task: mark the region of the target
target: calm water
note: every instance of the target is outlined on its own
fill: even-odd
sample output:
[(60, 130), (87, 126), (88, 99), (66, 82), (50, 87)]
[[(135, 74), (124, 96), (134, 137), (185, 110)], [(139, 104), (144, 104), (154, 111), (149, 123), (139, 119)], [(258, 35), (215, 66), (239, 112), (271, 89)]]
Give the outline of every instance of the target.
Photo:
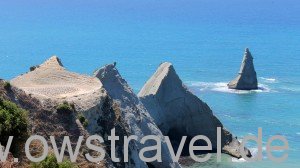
[[(295, 0), (264, 0), (247, 0), (243, 1), (233, 0), (227, 2), (214, 0), (191, 0), (187, 1), (177, 0), (167, 0), (163, 2), (154, 0), (144, 1), (136, 0), (119, 2), (115, 0), (105, 1), (90, 1), (76, 0), (71, 3), (58, 1), (44, 3), (31, 1), (18, 1), (0, 2), (0, 78), (10, 79), (28, 70), (30, 66), (39, 64), (52, 55), (56, 55), (60, 57), (67, 68), (73, 71), (90, 75), (95, 69), (113, 61), (117, 61), (117, 66), (123, 76), (137, 93), (161, 62), (166, 61), (172, 62), (181, 78), (195, 94), (208, 103), (215, 113), (227, 128), (240, 138), (249, 134), (257, 135), (257, 127), (263, 127), (263, 141), (266, 142), (270, 136), (279, 134), (287, 137), (290, 146), (288, 162), (280, 164), (275, 164), (269, 161), (266, 157), (262, 163), (250, 164), (235, 160), (225, 156), (221, 164), (217, 164), (213, 158), (209, 163), (192, 165), (195, 167), (203, 167), (207, 166), (222, 167), (295, 167), (299, 164), (300, 148), (300, 65), (300, 3)], [(256, 92), (232, 92), (226, 88), (226, 83), (234, 78), (239, 68), (245, 47), (249, 47), (254, 57), (260, 85), (265, 90)], [(249, 144), (250, 148), (255, 152), (255, 144)]]

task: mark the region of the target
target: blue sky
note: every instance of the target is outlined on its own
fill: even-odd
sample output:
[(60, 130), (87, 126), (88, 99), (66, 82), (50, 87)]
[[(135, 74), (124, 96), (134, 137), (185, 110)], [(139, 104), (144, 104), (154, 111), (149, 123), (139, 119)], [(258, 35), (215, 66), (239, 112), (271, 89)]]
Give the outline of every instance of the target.
[(20, 1), (10, 0), (10, 1), (0, 1), (0, 18), (1, 24), (15, 25), (28, 23), (33, 24), (42, 23), (46, 21), (50, 23), (57, 23), (61, 22), (69, 24), (83, 24), (89, 22), (123, 22), (146, 22), (169, 23), (187, 23), (204, 22), (211, 23), (215, 22), (236, 23), (245, 23), (250, 22), (276, 24), (276, 23), (283, 24), (283, 23), (296, 24), (300, 23), (300, 2), (297, 0), (212, 0), (166, 0), (162, 1), (156, 0), (81, 0), (64, 1), (60, 0), (43, 1), (33, 0)]

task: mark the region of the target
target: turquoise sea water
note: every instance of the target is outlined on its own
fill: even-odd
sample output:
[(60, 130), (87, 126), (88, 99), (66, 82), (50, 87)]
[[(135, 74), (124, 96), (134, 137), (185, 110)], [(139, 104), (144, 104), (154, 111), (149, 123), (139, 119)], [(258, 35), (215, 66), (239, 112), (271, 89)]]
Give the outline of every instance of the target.
[[(97, 68), (116, 60), (118, 69), (136, 92), (140, 89), (161, 62), (166, 61), (172, 62), (180, 76), (192, 92), (208, 103), (218, 117), (228, 129), (240, 138), (247, 135), (257, 135), (258, 126), (263, 128), (263, 142), (266, 143), (269, 137), (275, 135), (285, 135), (289, 142), (288, 161), (279, 164), (270, 162), (265, 155), (263, 163), (246, 163), (224, 156), (222, 163), (216, 163), (214, 159), (207, 163), (192, 165), (197, 167), (298, 167), (300, 154), (300, 65), (300, 3), (295, 0), (247, 0), (243, 1), (193, 0), (184, 1), (180, 0), (167, 0), (162, 2), (154, 0), (140, 1), (135, 0), (129, 1), (83, 1), (83, 0), (41, 2), (30, 0), (28, 1), (18, 1), (0, 2), (0, 78), (10, 79), (29, 70), (30, 66), (39, 64), (54, 54), (60, 57), (68, 69), (79, 73), (90, 74)], [(235, 77), (238, 71), (245, 47), (249, 47), (254, 57), (260, 85), (265, 90), (254, 92), (234, 92), (226, 89), (226, 83)], [(251, 148), (255, 154), (255, 144), (249, 144)]]

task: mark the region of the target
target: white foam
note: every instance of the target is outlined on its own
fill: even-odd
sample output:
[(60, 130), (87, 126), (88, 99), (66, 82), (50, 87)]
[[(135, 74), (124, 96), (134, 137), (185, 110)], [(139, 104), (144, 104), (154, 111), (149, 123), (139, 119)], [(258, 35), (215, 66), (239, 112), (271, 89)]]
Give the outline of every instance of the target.
[(268, 83), (276, 83), (279, 81), (274, 78), (260, 77), (259, 77), (263, 82)]
[(255, 92), (257, 93), (266, 92), (270, 92), (271, 90), (267, 85), (263, 84), (259, 84), (257, 90), (251, 90), (249, 91), (245, 90), (241, 90), (229, 89), (227, 85), (227, 82), (188, 82), (188, 83), (191, 87), (195, 87), (201, 91), (212, 91), (228, 93), (239, 94), (246, 94)]
[(238, 163), (242, 163), (247, 161), (243, 158), (237, 159), (239, 158), (232, 158), (232, 162)]

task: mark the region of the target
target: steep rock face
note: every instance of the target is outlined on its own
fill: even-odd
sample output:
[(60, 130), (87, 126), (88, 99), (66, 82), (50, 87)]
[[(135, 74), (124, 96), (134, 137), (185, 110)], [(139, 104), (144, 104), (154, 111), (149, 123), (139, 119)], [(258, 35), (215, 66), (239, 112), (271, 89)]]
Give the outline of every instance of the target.
[[(182, 136), (187, 136), (191, 138), (197, 135), (205, 135), (210, 139), (214, 150), (217, 148), (217, 127), (222, 127), (222, 148), (224, 152), (239, 158), (241, 156), (239, 152), (240, 144), (229, 132), (224, 129), (222, 123), (213, 115), (212, 111), (207, 104), (203, 102), (186, 88), (175, 71), (171, 63), (165, 62), (167, 63), (162, 63), (154, 74), (146, 83), (139, 93), (138, 96), (164, 135), (168, 135), (171, 139), (173, 144), (178, 144)], [(185, 145), (185, 149), (188, 149), (188, 145)]]
[[(147, 135), (155, 135), (160, 137), (162, 141), (162, 158), (163, 162), (153, 162), (149, 164), (155, 167), (180, 167), (178, 163), (174, 163), (172, 160), (163, 136), (161, 132), (153, 121), (149, 114), (127, 83), (120, 75), (116, 68), (115, 69), (115, 64), (110, 64), (96, 71), (94, 75), (99, 78), (108, 94), (112, 98), (114, 103), (119, 107), (119, 113), (121, 121), (128, 135), (138, 135), (138, 141), (131, 141), (129, 146), (130, 154), (130, 161), (127, 167), (146, 167), (150, 165), (144, 162), (139, 159), (138, 153), (140, 149), (146, 146), (151, 146), (157, 144), (147, 141), (144, 145), (139, 142), (141, 138)], [(156, 153), (155, 151), (146, 153), (146, 157), (153, 157)]]
[(240, 69), (238, 76), (228, 84), (229, 89), (246, 90), (253, 90), (258, 89), (257, 75), (255, 70), (253, 62), (253, 58), (248, 48), (246, 48), (242, 63)]

